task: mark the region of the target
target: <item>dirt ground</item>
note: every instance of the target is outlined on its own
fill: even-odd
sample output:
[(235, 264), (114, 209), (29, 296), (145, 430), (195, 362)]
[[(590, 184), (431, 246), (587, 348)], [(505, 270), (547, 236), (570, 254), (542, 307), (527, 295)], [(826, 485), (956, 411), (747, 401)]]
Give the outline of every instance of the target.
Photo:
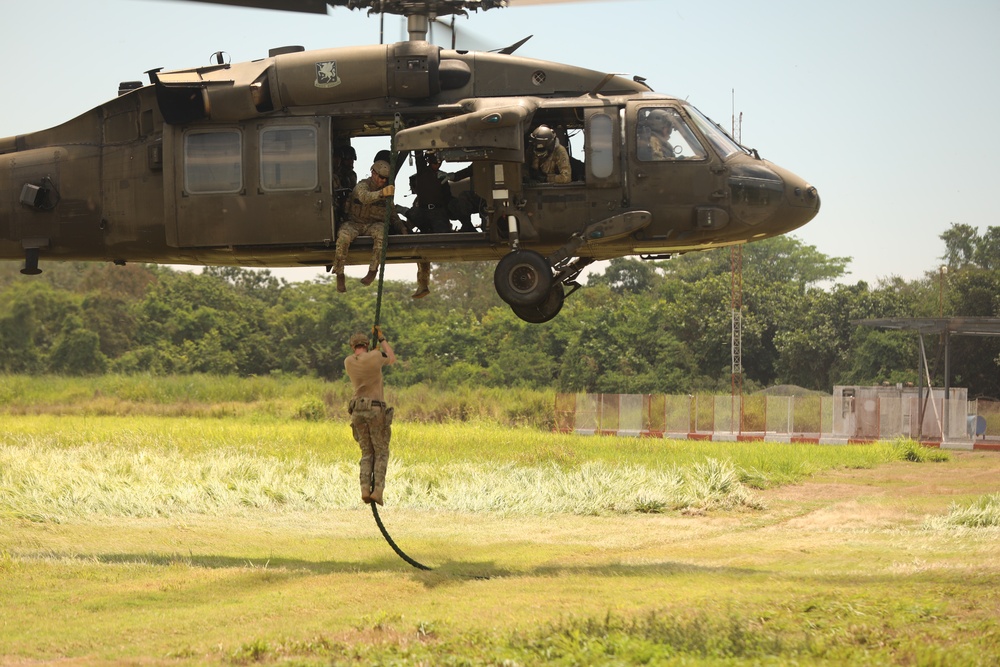
[(879, 529), (894, 525), (902, 526), (923, 520), (929, 516), (946, 514), (953, 503), (967, 502), (984, 495), (1000, 492), (1000, 452), (980, 451), (952, 451), (948, 462), (899, 462), (868, 469), (835, 470), (819, 474), (802, 483), (783, 486), (758, 493), (772, 511), (796, 515), (788, 520), (800, 528)]

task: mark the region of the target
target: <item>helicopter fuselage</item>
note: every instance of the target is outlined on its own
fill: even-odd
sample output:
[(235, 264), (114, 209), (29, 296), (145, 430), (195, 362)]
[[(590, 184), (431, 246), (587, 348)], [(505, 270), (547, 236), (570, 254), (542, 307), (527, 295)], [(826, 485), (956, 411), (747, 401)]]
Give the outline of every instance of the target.
[[(481, 221), (477, 232), (390, 235), (387, 262), (499, 260), (513, 251), (530, 250), (549, 258), (559, 283), (576, 276), (559, 265), (632, 255), (657, 256), (742, 243), (789, 232), (811, 220), (820, 209), (817, 190), (800, 178), (745, 149), (685, 101), (651, 92), (643, 82), (576, 67), (501, 54), (442, 50), (423, 41), (390, 45), (276, 53), (259, 61), (150, 74), (151, 81), (54, 128), (0, 140), (0, 259), (25, 259), (25, 273), (37, 272), (38, 261), (67, 260), (274, 267), (331, 265), (339, 220), (334, 205), (332, 148), (359, 137), (383, 136), (395, 151), (435, 150), (447, 161), (471, 164), (467, 189), (474, 193)], [(571, 135), (583, 141), (568, 184), (537, 184), (528, 177), (526, 137), (540, 123), (555, 129), (565, 145)], [(362, 236), (352, 246), (348, 261), (361, 265), (369, 261), (371, 240)], [(667, 140), (649, 138), (655, 122), (669, 127)]]

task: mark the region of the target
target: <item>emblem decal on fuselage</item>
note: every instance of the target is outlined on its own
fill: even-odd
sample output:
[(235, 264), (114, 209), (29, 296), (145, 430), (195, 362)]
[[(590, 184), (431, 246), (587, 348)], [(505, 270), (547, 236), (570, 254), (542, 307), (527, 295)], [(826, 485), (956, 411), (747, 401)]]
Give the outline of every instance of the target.
[(327, 61), (325, 62), (316, 63), (316, 74), (315, 87), (322, 88), (331, 88), (340, 85), (341, 81), (337, 72), (337, 65), (336, 61)]

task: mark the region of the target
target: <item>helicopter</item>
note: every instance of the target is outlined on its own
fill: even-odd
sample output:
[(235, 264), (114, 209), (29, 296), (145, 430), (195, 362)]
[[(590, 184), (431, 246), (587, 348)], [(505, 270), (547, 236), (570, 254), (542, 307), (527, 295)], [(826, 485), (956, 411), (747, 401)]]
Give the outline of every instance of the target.
[[(821, 208), (817, 188), (745, 147), (687, 101), (653, 91), (643, 79), (513, 55), (523, 41), (495, 52), (449, 49), (427, 42), (427, 31), (444, 18), (506, 7), (508, 0), (198, 0), (218, 4), (319, 13), (348, 9), (405, 17), (409, 39), (395, 43), (310, 50), (283, 46), (254, 61), (148, 71), (148, 82), (122, 82), (118, 96), (54, 128), (0, 139), (0, 259), (22, 259), (22, 274), (37, 275), (44, 261), (93, 261), (264, 267), (332, 267), (338, 228), (345, 222), (334, 183), (335, 154), (355, 139), (383, 137), (394, 156), (432, 152), (444, 163), (469, 165), (451, 190), (474, 201), (478, 225), (468, 232), (390, 234), (386, 240), (386, 263), (494, 261), (494, 289), (518, 317), (533, 324), (549, 321), (559, 313), (584, 269), (594, 262), (628, 256), (659, 260), (687, 252), (742, 244), (790, 232), (812, 220)], [(531, 169), (534, 132), (543, 125), (570, 154), (573, 169), (568, 182), (548, 182)], [(374, 240), (362, 235), (350, 245), (348, 264), (368, 264)], [(567, 0), (521, 0), (523, 5)]]

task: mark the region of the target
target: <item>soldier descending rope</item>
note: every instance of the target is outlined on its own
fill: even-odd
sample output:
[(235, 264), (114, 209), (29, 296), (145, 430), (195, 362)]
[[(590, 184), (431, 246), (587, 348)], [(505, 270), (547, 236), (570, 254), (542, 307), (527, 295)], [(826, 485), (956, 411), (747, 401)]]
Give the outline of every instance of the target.
[(358, 332), (349, 339), (352, 353), (345, 358), (345, 369), (351, 380), (354, 392), (348, 408), (354, 437), (362, 451), (360, 462), (360, 483), (362, 500), (366, 503), (382, 504), (389, 450), (393, 409), (386, 404), (384, 397), (382, 367), (395, 363), (396, 357), (380, 328), (376, 326), (374, 330), (381, 348), (370, 350), (367, 335)]

